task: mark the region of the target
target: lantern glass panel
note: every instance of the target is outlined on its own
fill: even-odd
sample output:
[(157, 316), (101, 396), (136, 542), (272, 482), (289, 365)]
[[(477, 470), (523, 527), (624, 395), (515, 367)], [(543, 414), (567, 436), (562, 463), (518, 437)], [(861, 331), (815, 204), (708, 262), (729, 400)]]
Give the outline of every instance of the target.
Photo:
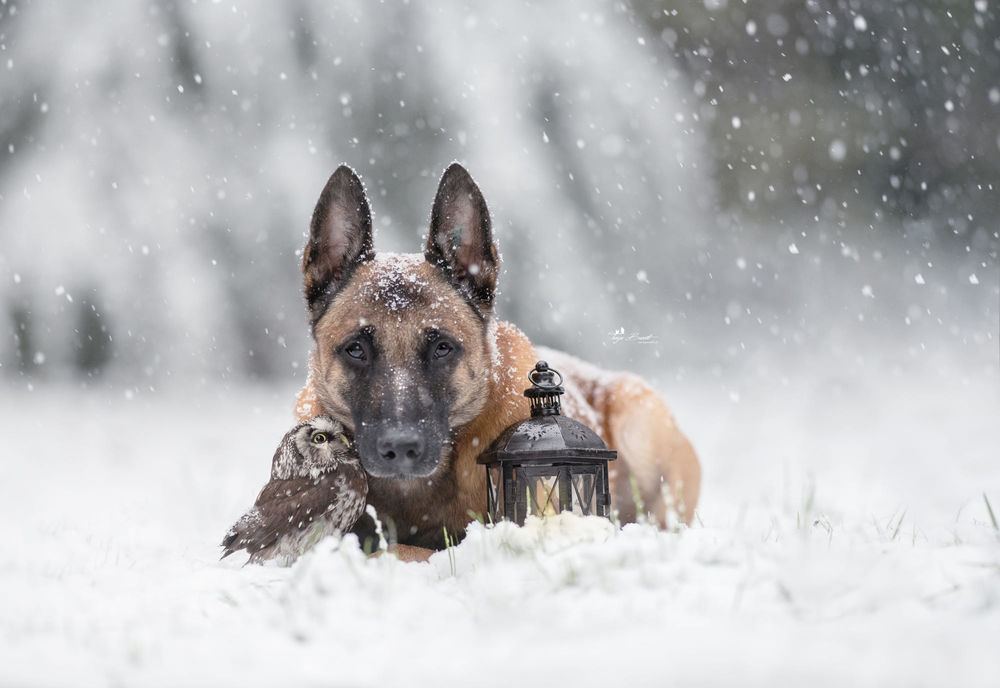
[[(601, 468), (596, 466), (518, 466), (514, 468), (512, 486), (516, 493), (513, 497), (515, 512), (512, 516), (520, 523), (528, 515), (545, 516), (567, 511), (581, 515), (606, 515), (606, 510), (596, 497), (599, 492), (603, 493), (603, 474)], [(496, 504), (504, 501), (502, 496), (498, 496)]]
[(573, 498), (573, 512), (579, 514), (592, 514), (597, 513), (594, 509), (595, 481), (596, 473), (589, 473), (576, 474), (572, 476)]
[(530, 514), (537, 516), (546, 516), (558, 513), (562, 510), (559, 489), (561, 476), (542, 474), (530, 477), (526, 482), (526, 501), (530, 509)]
[(502, 470), (500, 464), (492, 464), (487, 467), (487, 501), (488, 519), (495, 523), (503, 519), (504, 515), (504, 498), (503, 493)]

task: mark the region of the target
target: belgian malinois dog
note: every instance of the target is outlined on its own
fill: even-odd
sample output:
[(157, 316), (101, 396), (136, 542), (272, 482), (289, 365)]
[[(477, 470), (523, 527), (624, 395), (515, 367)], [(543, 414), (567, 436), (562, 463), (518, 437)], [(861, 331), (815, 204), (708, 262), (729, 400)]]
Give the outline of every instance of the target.
[(610, 472), (612, 504), (622, 522), (636, 521), (639, 507), (664, 526), (672, 509), (685, 524), (692, 518), (700, 489), (700, 466), (692, 446), (676, 426), (665, 402), (637, 375), (607, 372), (555, 351), (538, 349), (514, 326), (493, 318), (499, 264), (488, 208), (482, 193), (466, 170), (455, 162), (444, 172), (432, 206), (429, 232), (423, 254), (382, 254), (374, 252), (371, 210), (361, 181), (348, 166), (339, 166), (326, 184), (315, 207), (302, 264), (306, 302), (315, 344), (308, 381), (297, 399), (296, 414), (300, 421), (327, 412), (351, 430), (369, 480), (368, 501), (395, 531), (399, 544), (434, 549), (445, 548), (445, 531), (460, 539), (473, 514), (486, 512), (485, 470), (476, 459), (506, 427), (529, 416), (526, 375), (542, 357), (565, 376), (563, 413), (592, 427), (619, 455)]

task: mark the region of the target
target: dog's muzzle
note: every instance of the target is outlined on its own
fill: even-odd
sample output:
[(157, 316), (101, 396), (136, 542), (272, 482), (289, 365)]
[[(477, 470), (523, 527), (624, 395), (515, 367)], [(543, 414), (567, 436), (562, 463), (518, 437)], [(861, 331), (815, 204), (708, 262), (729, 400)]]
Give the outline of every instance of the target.
[(367, 472), (375, 477), (393, 477), (397, 478), (422, 477), (429, 475), (437, 468), (439, 461), (440, 447), (431, 453), (425, 434), (419, 426), (405, 425), (388, 425), (375, 434), (374, 441), (367, 442), (369, 451), (361, 451), (362, 463)]

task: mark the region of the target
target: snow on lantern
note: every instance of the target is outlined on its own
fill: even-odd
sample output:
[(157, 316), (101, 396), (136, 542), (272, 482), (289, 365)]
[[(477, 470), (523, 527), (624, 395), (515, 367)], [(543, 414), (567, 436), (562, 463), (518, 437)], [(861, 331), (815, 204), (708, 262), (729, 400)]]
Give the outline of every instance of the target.
[(540, 516), (567, 511), (583, 515), (610, 516), (610, 497), (608, 477), (608, 462), (617, 458), (617, 452), (610, 449), (592, 429), (573, 419), (561, 415), (559, 398), (564, 392), (561, 374), (539, 360), (528, 376), (533, 386), (523, 393), (530, 400), (531, 417), (507, 428), (477, 460), (487, 468), (487, 513), (494, 523), (506, 518), (522, 525), (528, 514)]

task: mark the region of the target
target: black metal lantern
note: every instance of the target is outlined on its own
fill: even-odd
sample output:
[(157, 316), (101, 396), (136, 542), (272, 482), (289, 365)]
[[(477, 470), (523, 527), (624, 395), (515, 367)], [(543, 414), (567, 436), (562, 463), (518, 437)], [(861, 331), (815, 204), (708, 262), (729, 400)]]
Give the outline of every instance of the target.
[(528, 376), (533, 386), (524, 392), (531, 405), (531, 417), (506, 429), (478, 459), (487, 468), (487, 513), (494, 522), (505, 519), (522, 524), (528, 514), (539, 516), (568, 511), (580, 514), (610, 517), (610, 497), (608, 477), (608, 461), (617, 459), (617, 452), (610, 449), (592, 429), (575, 420), (561, 415), (559, 398), (564, 392), (561, 375), (540, 360)]

